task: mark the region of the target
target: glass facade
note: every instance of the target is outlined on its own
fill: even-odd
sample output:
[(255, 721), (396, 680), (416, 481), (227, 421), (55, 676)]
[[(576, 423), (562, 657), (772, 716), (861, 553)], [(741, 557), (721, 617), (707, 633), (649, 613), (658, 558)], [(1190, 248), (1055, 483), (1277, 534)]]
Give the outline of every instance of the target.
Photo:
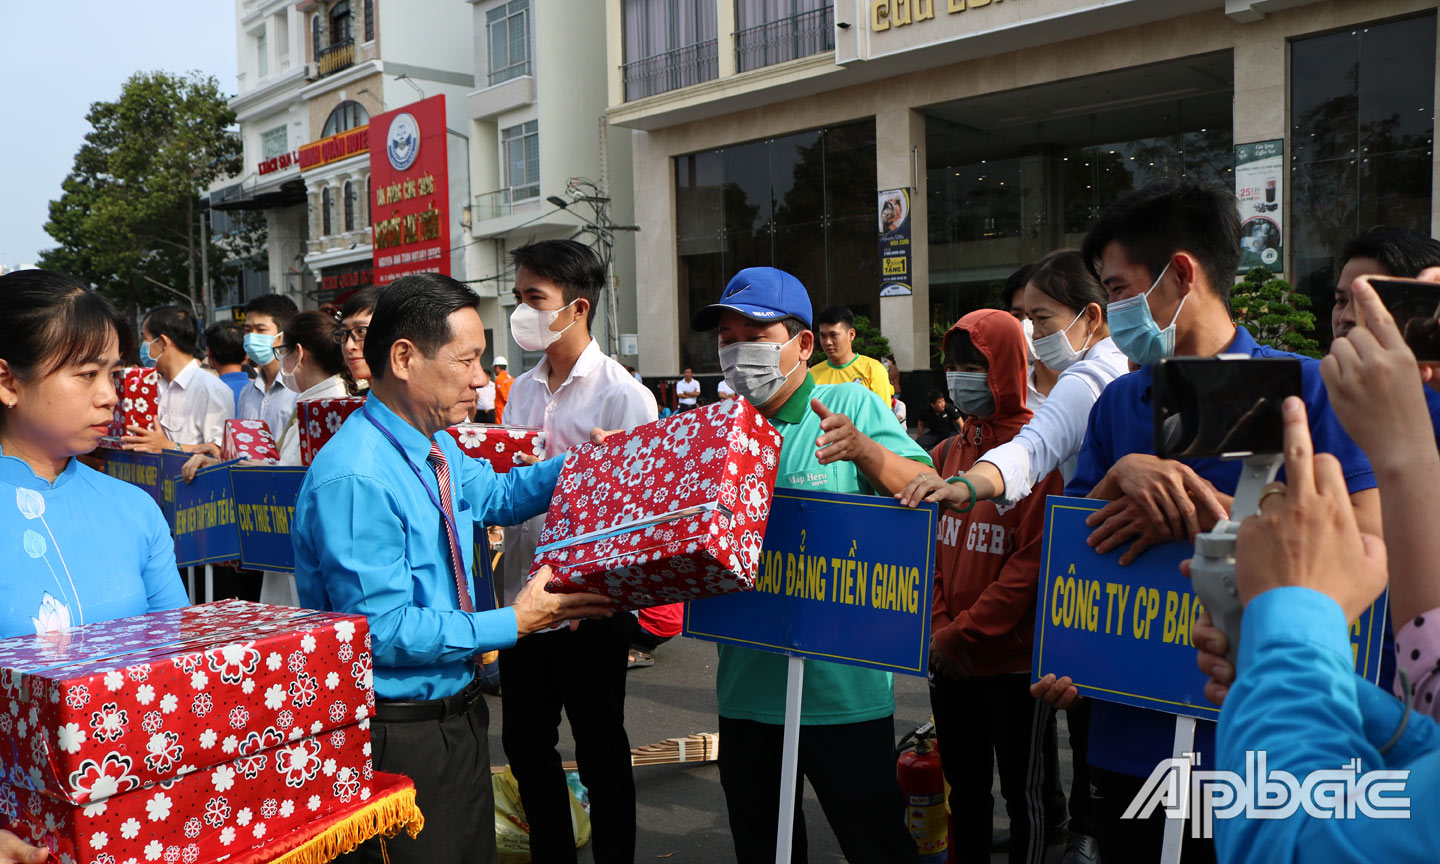
[(747, 266), (772, 266), (791, 272), (808, 288), (815, 310), (837, 303), (875, 319), (878, 308), (878, 246), (875, 211), (876, 144), (873, 119), (859, 122), (685, 155), (675, 158), (681, 364), (702, 373), (719, 371), (713, 334), (692, 334), (687, 326), (693, 311), (716, 301), (730, 276)]
[(931, 322), (942, 329), (973, 309), (999, 305), (1006, 276), (1057, 248), (1078, 247), (1104, 207), (1126, 193), (1162, 178), (1182, 178), (1233, 189), (1233, 62), (1229, 51), (932, 107), (927, 118), (927, 179)]
[(1317, 310), (1317, 333), (1328, 343), (1330, 307), (1338, 271), (1337, 257), (1348, 240), (1375, 225), (1390, 225), (1430, 233), (1433, 158), (1436, 17), (1434, 13), (1291, 41), (1291, 229), (1292, 267), (1295, 285), (1310, 294)]

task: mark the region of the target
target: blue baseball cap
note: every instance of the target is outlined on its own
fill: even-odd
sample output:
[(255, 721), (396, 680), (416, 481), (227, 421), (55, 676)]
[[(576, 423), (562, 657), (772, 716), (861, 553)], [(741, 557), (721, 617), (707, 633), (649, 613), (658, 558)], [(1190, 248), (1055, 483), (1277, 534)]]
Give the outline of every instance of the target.
[(812, 319), (812, 306), (808, 293), (799, 280), (790, 273), (771, 267), (754, 267), (741, 270), (727, 284), (718, 302), (703, 308), (692, 316), (692, 329), (698, 331), (716, 330), (721, 313), (727, 310), (736, 312), (754, 321), (766, 323), (794, 317), (810, 328)]

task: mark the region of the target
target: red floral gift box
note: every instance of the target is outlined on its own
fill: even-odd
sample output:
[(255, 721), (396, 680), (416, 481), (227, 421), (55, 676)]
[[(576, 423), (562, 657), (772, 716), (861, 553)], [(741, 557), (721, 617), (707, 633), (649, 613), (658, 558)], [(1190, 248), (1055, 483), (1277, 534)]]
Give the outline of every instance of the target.
[(226, 421), (221, 454), (222, 462), (243, 458), (258, 461), (279, 461), (279, 453), (266, 422), (262, 420), (246, 420), (232, 419)]
[(525, 454), (540, 459), (545, 459), (545, 433), (541, 428), (488, 424), (466, 423), (446, 428), (447, 432), (455, 439), (463, 452), (472, 457), (488, 460), (497, 473), (508, 472), (512, 467), (525, 464), (520, 455)]
[(300, 435), (301, 460), (303, 465), (309, 466), (317, 453), (340, 428), (348, 416), (363, 406), (365, 397), (339, 397), (301, 400), (296, 403), (297, 423)]
[(548, 564), (555, 572), (547, 590), (560, 593), (587, 591), (613, 596), (631, 609), (753, 589), (777, 471), (782, 436), (743, 399), (687, 412), (607, 438), (603, 445), (583, 444), (569, 451), (534, 559), (534, 570)]
[(157, 369), (144, 367), (125, 367), (114, 373), (118, 399), (109, 431), (110, 436), (115, 437), (129, 434), (127, 426), (138, 426), (149, 429), (154, 428), (158, 409), (158, 391), (159, 375)]
[(95, 624), (57, 633), (0, 640), (0, 779), (66, 803), (82, 805), (121, 791), (145, 788), (196, 770), (366, 719), (374, 708), (368, 626), (364, 617), (231, 600)]
[[(176, 780), (141, 789), (120, 756), (95, 769), (96, 785), (114, 789), (114, 793), (86, 804), (72, 804), (0, 783), (0, 824), (30, 842), (50, 849), (53, 860), (107, 864), (126, 862), (210, 862), (248, 857), (246, 853), (287, 837), (330, 813), (354, 809), (380, 790), (371, 763), (369, 720), (292, 741), (274, 727), (247, 734), (246, 739), (226, 752), (225, 761), (201, 770), (186, 764)], [(177, 753), (180, 744), (162, 743), (155, 753), (189, 761)], [(222, 751), (218, 732), (200, 739), (213, 752)]]

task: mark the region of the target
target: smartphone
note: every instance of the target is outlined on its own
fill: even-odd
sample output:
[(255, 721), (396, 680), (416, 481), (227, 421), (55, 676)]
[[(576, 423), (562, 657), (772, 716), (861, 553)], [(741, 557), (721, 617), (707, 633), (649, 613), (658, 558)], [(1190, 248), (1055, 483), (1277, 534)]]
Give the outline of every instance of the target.
[(1408, 346), (1415, 355), (1417, 361), (1424, 363), (1440, 363), (1440, 283), (1391, 277), (1372, 276), (1366, 278), (1394, 319)]
[(1300, 396), (1303, 387), (1300, 361), (1286, 358), (1220, 357), (1208, 358), (1166, 358), (1153, 367), (1152, 395), (1156, 455), (1162, 458), (1191, 460), (1206, 458), (1238, 459), (1253, 455), (1283, 452), (1282, 403), (1287, 396)]

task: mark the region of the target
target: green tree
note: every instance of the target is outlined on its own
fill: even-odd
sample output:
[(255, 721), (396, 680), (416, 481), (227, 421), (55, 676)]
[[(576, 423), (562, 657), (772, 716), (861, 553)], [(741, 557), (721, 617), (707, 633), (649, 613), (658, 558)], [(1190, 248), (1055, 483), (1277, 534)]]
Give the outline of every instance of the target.
[(859, 354), (878, 359), (886, 357), (893, 353), (891, 346), (879, 327), (873, 325), (867, 316), (856, 314), (855, 319), (856, 337), (852, 345), (852, 350)]
[(1231, 291), (1230, 303), (1236, 322), (1245, 326), (1259, 343), (1312, 357), (1320, 357), (1318, 341), (1313, 338), (1316, 319), (1309, 296), (1295, 290), (1290, 283), (1264, 268), (1254, 268)]
[[(207, 188), (221, 178), (240, 172), (242, 148), (234, 113), (214, 78), (193, 73), (182, 77), (159, 71), (137, 73), (124, 83), (118, 101), (93, 103), (86, 117), (91, 127), (61, 188), (61, 196), (50, 203), (46, 230), (60, 245), (39, 255), (42, 266), (75, 274), (131, 310), (177, 300), (173, 291), (187, 296), (195, 309), (203, 309), (200, 217)], [(264, 241), (263, 229), (212, 239), (208, 253), (212, 282), (224, 279), (233, 267), (225, 262), (255, 252)]]

